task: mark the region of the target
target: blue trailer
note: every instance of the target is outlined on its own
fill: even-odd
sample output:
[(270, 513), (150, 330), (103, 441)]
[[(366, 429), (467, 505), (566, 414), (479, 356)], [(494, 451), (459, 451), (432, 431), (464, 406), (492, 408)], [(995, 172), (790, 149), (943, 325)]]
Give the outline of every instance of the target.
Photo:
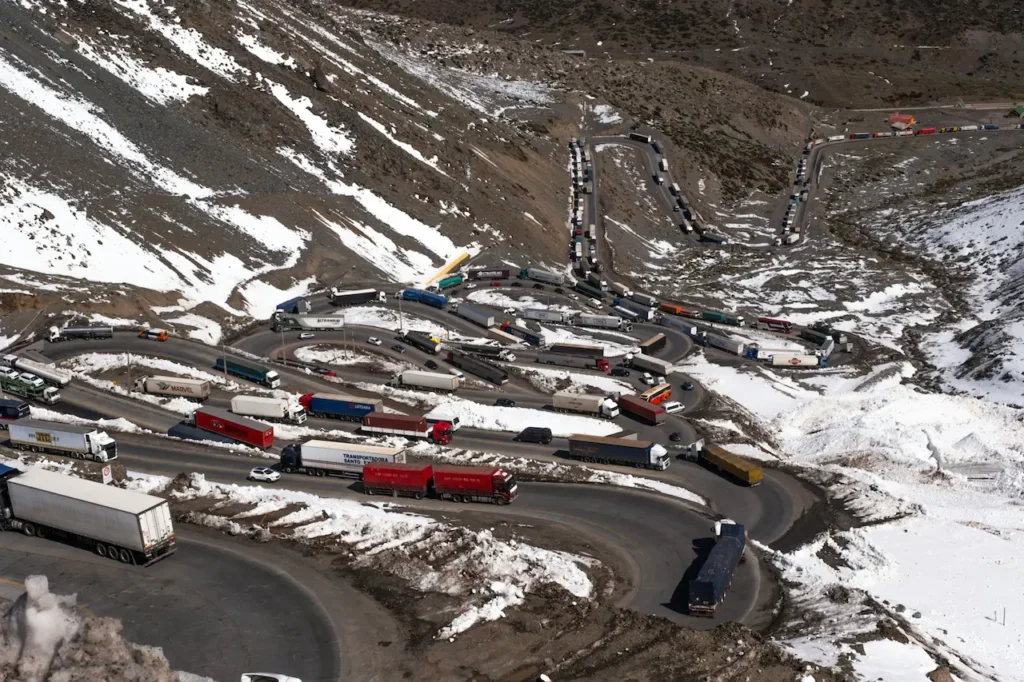
[(401, 298), (405, 300), (410, 300), (415, 301), (441, 309), (445, 308), (447, 304), (447, 299), (444, 295), (436, 294), (416, 289), (405, 289), (401, 291)]
[[(264, 385), (270, 388), (276, 388), (280, 386), (280, 377), (276, 371), (268, 369), (257, 364), (232, 357), (226, 359), (228, 374)], [(213, 368), (221, 372), (225, 371), (225, 357), (218, 357)]]
[(307, 313), (312, 309), (308, 301), (305, 297), (296, 297), (277, 305), (276, 310), (279, 311), (290, 314), (303, 314)]
[(506, 322), (501, 325), (501, 331), (524, 340), (531, 345), (541, 345), (543, 340), (542, 336), (526, 328), (509, 322)]
[(336, 394), (315, 393), (301, 396), (298, 401), (310, 415), (315, 417), (353, 421), (361, 421), (364, 416), (379, 411), (383, 411), (383, 402), (379, 399), (374, 399)]
[(30, 408), (28, 404), (23, 401), (16, 399), (0, 399), (0, 420), (16, 420), (30, 416)]
[(713, 617), (717, 606), (724, 600), (736, 569), (742, 559), (745, 547), (746, 531), (742, 524), (721, 524), (721, 534), (694, 579), (688, 582), (688, 610), (690, 615), (708, 617)]

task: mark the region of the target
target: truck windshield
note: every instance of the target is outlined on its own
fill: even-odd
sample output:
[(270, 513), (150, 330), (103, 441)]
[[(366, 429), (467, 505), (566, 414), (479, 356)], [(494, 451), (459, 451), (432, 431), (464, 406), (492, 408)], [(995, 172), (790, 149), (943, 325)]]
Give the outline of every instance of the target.
[(505, 492), (511, 491), (517, 484), (515, 477), (510, 475), (507, 479), (497, 484), (497, 490)]

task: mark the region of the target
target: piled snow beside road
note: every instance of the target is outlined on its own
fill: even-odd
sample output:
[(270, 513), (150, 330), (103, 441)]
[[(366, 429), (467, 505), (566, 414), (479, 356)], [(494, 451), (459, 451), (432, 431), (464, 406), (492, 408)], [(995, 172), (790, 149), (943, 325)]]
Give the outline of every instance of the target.
[(396, 362), (384, 356), (366, 353), (361, 350), (349, 350), (332, 346), (309, 346), (296, 349), (294, 353), (295, 357), (301, 361), (338, 367), (343, 366), (370, 365), (380, 367), (383, 371), (393, 374), (415, 367), (410, 363), (402, 363)]
[[(538, 367), (521, 368), (526, 379), (536, 388), (547, 393), (552, 393), (562, 390), (573, 392), (585, 393), (587, 388), (594, 388), (609, 394), (613, 393), (624, 394), (635, 394), (635, 389), (627, 383), (607, 376), (575, 372)], [(572, 383), (566, 388), (557, 388), (567, 381)]]

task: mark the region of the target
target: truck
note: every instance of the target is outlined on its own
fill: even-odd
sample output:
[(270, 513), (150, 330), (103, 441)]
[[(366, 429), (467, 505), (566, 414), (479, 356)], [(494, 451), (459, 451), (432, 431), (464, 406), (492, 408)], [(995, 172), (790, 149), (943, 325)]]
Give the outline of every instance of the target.
[(134, 381), (133, 390), (140, 392), (154, 395), (182, 397), (201, 402), (209, 398), (211, 390), (210, 382), (205, 380), (189, 379), (158, 375), (156, 376), (142, 376)]
[(461, 383), (458, 377), (448, 373), (442, 373), (413, 370), (407, 370), (395, 375), (390, 385), (398, 387), (407, 387), (450, 392), (458, 389)]
[(634, 395), (621, 395), (618, 401), (619, 408), (624, 413), (634, 418), (652, 425), (659, 425), (664, 422), (666, 415), (665, 410), (661, 407), (648, 402)]
[(321, 418), (338, 419), (350, 421), (360, 421), (368, 414), (383, 411), (383, 401), (379, 399), (358, 397), (340, 394), (326, 393), (313, 393), (300, 396), (299, 402), (310, 416)]
[(216, 359), (213, 369), (241, 378), (272, 388), (280, 387), (280, 378), (278, 373), (253, 362), (233, 357), (225, 359), (223, 356)]
[(54, 387), (63, 388), (71, 382), (73, 376), (70, 372), (57, 368), (53, 365), (35, 361), (11, 354), (3, 356), (3, 364), (12, 368), (35, 375)]
[(452, 414), (452, 408), (446, 405), (442, 405), (433, 409), (423, 416), (429, 426), (432, 426), (439, 422), (447, 422), (450, 426), (453, 433), (459, 430), (461, 426), (461, 419), (456, 415)]
[(562, 324), (569, 321), (571, 314), (565, 312), (542, 309), (526, 309), (522, 311), (522, 315), (525, 319), (550, 322)]
[(742, 341), (715, 334), (709, 333), (705, 335), (705, 341), (706, 345), (737, 355), (743, 355), (747, 345)]
[(518, 346), (522, 344), (522, 340), (503, 331), (498, 327), (492, 327), (486, 330), (486, 334), (488, 337), (501, 343)]
[(274, 311), (290, 314), (301, 314), (308, 313), (311, 309), (309, 301), (304, 297), (295, 297), (277, 305)]
[(412, 346), (424, 352), (435, 355), (440, 353), (441, 349), (441, 340), (425, 332), (412, 331), (408, 331), (399, 337), (399, 339)]
[(494, 326), (495, 322), (494, 316), (483, 308), (469, 304), (461, 303), (452, 306), (450, 310), (452, 313), (484, 328), (488, 328)]
[(612, 310), (624, 320), (631, 322), (641, 322), (641, 316), (638, 312), (619, 306), (613, 306)]
[(171, 426), (167, 431), (167, 436), (184, 440), (203, 442), (209, 442), (235, 444), (235, 439), (219, 434), (207, 431), (182, 423)]
[(638, 353), (627, 355), (627, 360), (632, 368), (645, 371), (664, 376), (668, 376), (674, 366), (672, 363), (655, 357)]
[(502, 385), (508, 382), (508, 373), (501, 368), (489, 362), (479, 359), (458, 351), (452, 351), (448, 353), (447, 361), (454, 366), (465, 371), (480, 377), (488, 381), (497, 385)]
[(751, 487), (761, 484), (763, 477), (763, 469), (757, 464), (715, 445), (706, 444), (700, 454), (700, 460), (721, 473), (727, 474)]
[(237, 415), (253, 417), (270, 421), (285, 422), (293, 424), (301, 424), (306, 422), (307, 414), (303, 407), (292, 399), (284, 398), (243, 395), (237, 395), (231, 399), (231, 412)]
[(510, 276), (510, 269), (493, 269), (481, 268), (467, 271), (468, 280), (484, 280), (489, 279), (493, 280), (508, 279)]
[(604, 296), (604, 292), (598, 288), (581, 281), (574, 282), (574, 289), (580, 293), (586, 295), (587, 297), (602, 300)]
[(541, 282), (557, 285), (562, 285), (565, 281), (565, 275), (538, 268), (528, 267), (522, 269), (519, 274), (519, 279), (530, 279)]
[(630, 332), (633, 328), (632, 324), (617, 316), (588, 314), (584, 313), (577, 316), (574, 321), (575, 325), (579, 326), (618, 330)]
[(639, 346), (641, 354), (648, 355), (652, 355), (665, 347), (667, 343), (667, 338), (664, 333), (659, 333), (643, 341)]
[(20, 400), (0, 398), (0, 421), (10, 421), (24, 418), (29, 416), (30, 412), (30, 408), (28, 404)]
[(59, 328), (55, 326), (51, 326), (48, 331), (47, 341), (53, 343), (70, 340), (83, 339), (81, 340), (100, 339), (107, 339), (113, 337), (113, 327), (107, 326), (73, 327)]
[(444, 309), (447, 304), (447, 298), (443, 295), (429, 292), (417, 289), (403, 289), (396, 292), (394, 296), (397, 299), (416, 301), (440, 309)]
[(516, 358), (515, 354), (503, 347), (480, 344), (461, 344), (460, 349), (462, 352), (485, 357), (496, 358), (503, 361), (510, 362), (515, 362)]
[(609, 286), (610, 290), (615, 294), (619, 296), (629, 297), (633, 293), (631, 289), (624, 285), (620, 283), (614, 281), (610, 281)]
[(802, 367), (811, 366), (817, 366), (821, 364), (821, 357), (815, 355), (811, 355), (795, 353), (786, 353), (774, 352), (771, 357), (771, 366), (778, 366)]
[(552, 406), (555, 411), (580, 413), (600, 416), (609, 419), (613, 419), (619, 416), (620, 410), (615, 401), (605, 396), (572, 393), (563, 391), (555, 393), (552, 397)]
[(597, 288), (605, 292), (608, 288), (608, 282), (599, 275), (592, 272), (587, 274), (587, 279), (588, 283)]
[(18, 420), (9, 424), (8, 428), (11, 445), (16, 449), (66, 456), (76, 459), (86, 459), (102, 462), (112, 461), (117, 458), (117, 443), (105, 432), (90, 426), (78, 426), (54, 422), (49, 422), (30, 418)]
[(647, 441), (625, 438), (604, 437), (581, 434), (577, 434), (569, 436), (569, 449), (570, 457), (588, 462), (626, 465), (657, 470), (666, 470), (671, 462), (663, 446)]
[(699, 318), (703, 320), (736, 326), (744, 327), (744, 319), (742, 315), (731, 314), (715, 311), (706, 310), (700, 312)]
[(736, 569), (742, 559), (745, 547), (746, 533), (745, 528), (739, 524), (722, 524), (721, 532), (694, 578), (688, 581), (688, 613), (694, 616), (713, 617), (717, 606), (724, 600)]
[(604, 347), (591, 345), (564, 343), (554, 343), (549, 348), (549, 353), (555, 353), (600, 358), (604, 358)]
[(233, 414), (227, 410), (215, 407), (203, 407), (195, 411), (184, 420), (187, 425), (229, 437), (238, 442), (266, 450), (274, 444), (274, 431), (273, 427), (242, 416)]
[(634, 132), (629, 132), (629, 139), (642, 142), (646, 144), (651, 144), (651, 136), (638, 133)]
[(19, 531), (29, 536), (56, 537), (87, 547), (100, 556), (127, 564), (147, 566), (174, 553), (176, 549), (176, 540), (168, 502), (162, 498), (36, 468), (23, 471), (0, 465), (0, 526), (4, 530)]
[(650, 295), (639, 292), (633, 292), (629, 298), (636, 303), (652, 308), (656, 308), (660, 305), (660, 300)]
[(304, 473), (308, 475), (323, 476), (337, 475), (343, 477), (361, 479), (364, 467), (369, 464), (388, 463), (404, 463), (406, 460), (404, 448), (318, 440), (311, 440), (300, 444), (292, 444), (284, 448), (280, 456), (280, 468), (283, 473)]
[(163, 329), (158, 329), (152, 328), (150, 329), (141, 330), (138, 334), (138, 338), (163, 342), (168, 341), (169, 335), (167, 331)]
[(48, 405), (57, 404), (62, 399), (59, 390), (52, 386), (38, 385), (38, 382), (34, 383), (27, 382), (17, 375), (10, 376), (0, 373), (0, 389), (3, 393)]
[(341, 290), (336, 288), (332, 288), (329, 293), (328, 298), (330, 303), (335, 306), (346, 306), (355, 305), (372, 302), (379, 302), (383, 303), (386, 299), (386, 292), (375, 289)]
[(655, 312), (651, 307), (623, 297), (616, 297), (613, 301), (613, 306), (632, 311), (642, 320), (649, 321), (653, 319)]
[(466, 279), (465, 275), (461, 274), (456, 274), (452, 275), (449, 275), (439, 280), (435, 285), (431, 285), (431, 289), (438, 291), (443, 291), (443, 290), (455, 287), (463, 283)]
[(604, 358), (595, 358), (591, 357), (570, 355), (561, 353), (548, 353), (540, 352), (537, 356), (537, 362), (543, 364), (572, 367), (595, 370), (607, 373), (610, 369), (610, 364), (608, 360)]
[(400, 436), (408, 438), (425, 439), (437, 444), (446, 445), (451, 442), (452, 432), (450, 424), (443, 422), (439, 422), (430, 427), (423, 416), (391, 414), (375, 412), (365, 416), (362, 421), (361, 430), (366, 433)]
[(502, 331), (523, 340), (532, 345), (540, 345), (543, 339), (541, 335), (531, 330), (516, 324), (506, 321), (500, 327)]
[(339, 331), (344, 329), (345, 323), (344, 317), (336, 315), (326, 315), (322, 316), (286, 314), (279, 312), (275, 312), (271, 322), (272, 331), (278, 332), (295, 330), (304, 331)]
[(381, 494), (397, 496), (402, 495), (420, 499), (428, 495), (455, 502), (480, 502), (504, 505), (513, 502), (518, 496), (517, 482), (512, 474), (498, 467), (477, 467), (417, 464), (371, 464), (364, 467), (363, 482), (364, 492), (369, 495)]
[(696, 325), (685, 319), (676, 317), (669, 315), (662, 315), (657, 321), (662, 326), (680, 331), (692, 337), (696, 336), (698, 331)]

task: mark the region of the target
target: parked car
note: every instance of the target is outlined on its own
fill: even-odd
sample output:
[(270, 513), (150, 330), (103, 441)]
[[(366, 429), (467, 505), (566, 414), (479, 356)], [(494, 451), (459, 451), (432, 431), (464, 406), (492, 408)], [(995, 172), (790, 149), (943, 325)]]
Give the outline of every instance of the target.
[(680, 412), (684, 409), (684, 405), (677, 401), (670, 401), (672, 402), (663, 403), (661, 406), (667, 413), (672, 414)]
[(298, 338), (301, 340), (311, 339), (315, 337), (315, 334), (311, 332), (303, 332), (298, 335)]
[(390, 348), (393, 350), (399, 353), (403, 353), (403, 355), (406, 351), (406, 350), (404, 346), (400, 344), (395, 344)]
[(508, 407), (516, 407), (516, 401), (510, 399), (504, 398), (500, 398), (495, 401), (495, 406)]
[(427, 360), (424, 365), (429, 369), (434, 370), (438, 369), (438, 365), (435, 361), (431, 360)]
[(540, 290), (544, 290), (545, 288), (543, 284), (539, 283), (534, 283), (532, 287), (533, 289)]
[(610, 376), (626, 377), (630, 377), (630, 370), (623, 367), (614, 367), (610, 372)]
[(552, 433), (549, 427), (528, 427), (514, 437), (514, 441), (547, 444), (552, 441)]
[(518, 282), (512, 282), (510, 286), (519, 288), (523, 286), (522, 283), (517, 281)]
[(281, 478), (281, 474), (277, 471), (266, 467), (255, 467), (248, 474), (247, 479), (252, 481), (275, 482)]
[(477, 288), (477, 285), (478, 284), (470, 282), (472, 283), (468, 283), (466, 286), (467, 289), (473, 289)]
[(379, 339), (375, 337), (368, 337), (367, 342), (371, 344), (377, 346), (381, 346), (383, 342)]
[(503, 285), (502, 282), (498, 281), (492, 281), (490, 284), (491, 287), (499, 287)]
[(694, 385), (691, 381), (687, 381), (682, 383), (682, 389), (685, 391), (690, 391), (694, 390)]

